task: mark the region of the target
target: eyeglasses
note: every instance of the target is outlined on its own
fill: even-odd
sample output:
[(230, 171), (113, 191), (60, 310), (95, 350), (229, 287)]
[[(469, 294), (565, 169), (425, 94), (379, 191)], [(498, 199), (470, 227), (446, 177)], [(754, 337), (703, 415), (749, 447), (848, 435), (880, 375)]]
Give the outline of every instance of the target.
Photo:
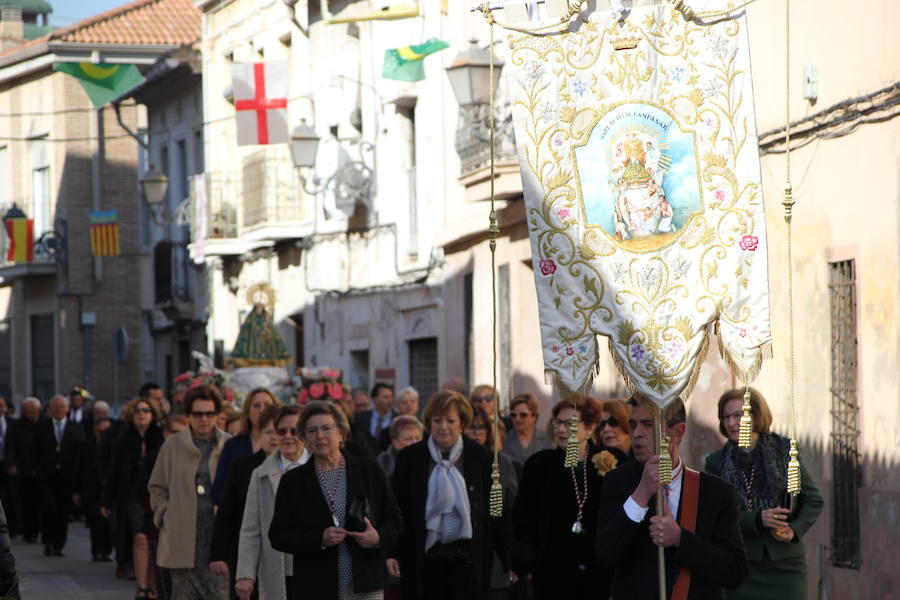
[(726, 422), (734, 420), (740, 421), (743, 414), (742, 411), (731, 413), (722, 416), (722, 422)]
[(336, 425), (326, 424), (327, 425), (309, 427), (305, 429), (305, 435), (310, 437), (314, 437), (320, 432), (327, 436), (329, 436), (333, 434), (337, 428)]
[(562, 426), (568, 429), (570, 426), (570, 420), (561, 420), (555, 418), (551, 420), (551, 425), (553, 429), (557, 429)]
[(218, 412), (214, 411), (192, 411), (190, 414), (191, 417), (198, 419), (205, 418), (212, 419), (217, 417)]
[(613, 428), (619, 426), (618, 420), (613, 416), (612, 416), (607, 419), (600, 420), (598, 423), (598, 428), (602, 430), (606, 425), (608, 425)]
[(152, 410), (148, 407), (138, 407), (134, 409), (135, 414), (136, 413), (142, 413), (147, 414), (152, 413)]
[(282, 436), (287, 436), (289, 432), (293, 437), (298, 437), (299, 430), (294, 427), (280, 427), (276, 429), (277, 435)]
[(511, 412), (510, 415), (511, 418), (528, 418), (533, 413), (527, 412)]
[(480, 396), (477, 396), (472, 398), (472, 402), (475, 403), (481, 403), (492, 402), (493, 400), (493, 396), (489, 395), (484, 395)]

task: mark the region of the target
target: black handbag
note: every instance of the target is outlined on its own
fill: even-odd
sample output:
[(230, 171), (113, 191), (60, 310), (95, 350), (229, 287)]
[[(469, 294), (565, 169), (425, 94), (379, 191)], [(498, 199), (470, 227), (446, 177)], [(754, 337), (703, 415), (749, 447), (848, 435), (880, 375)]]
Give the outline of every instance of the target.
[(359, 492), (352, 500), (347, 511), (345, 530), (353, 532), (361, 532), (366, 530), (365, 518), (371, 514), (371, 508), (365, 495)]

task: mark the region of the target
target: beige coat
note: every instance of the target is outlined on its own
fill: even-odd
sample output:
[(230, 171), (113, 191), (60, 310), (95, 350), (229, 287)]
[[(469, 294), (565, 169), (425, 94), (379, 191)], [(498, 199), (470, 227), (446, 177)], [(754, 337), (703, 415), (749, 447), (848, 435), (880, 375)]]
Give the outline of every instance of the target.
[[(255, 580), (260, 600), (281, 600), (286, 597), (285, 580), (285, 555), (273, 549), (269, 540), (268, 533), (274, 511), (275, 499), (279, 482), (282, 474), (279, 468), (280, 451), (276, 451), (254, 470), (251, 476), (240, 534), (236, 572), (236, 580), (247, 578)], [(305, 449), (300, 459), (301, 463), (309, 461), (309, 454)]]
[[(190, 427), (167, 439), (161, 447), (148, 486), (151, 507), (154, 513), (154, 523), (160, 530), (157, 558), (158, 566), (166, 568), (194, 568), (195, 553), (197, 497), (195, 479), (201, 455), (193, 441)], [(209, 460), (209, 471), (214, 478), (218, 460), (225, 442), (231, 436), (219, 430), (214, 430), (217, 442)]]

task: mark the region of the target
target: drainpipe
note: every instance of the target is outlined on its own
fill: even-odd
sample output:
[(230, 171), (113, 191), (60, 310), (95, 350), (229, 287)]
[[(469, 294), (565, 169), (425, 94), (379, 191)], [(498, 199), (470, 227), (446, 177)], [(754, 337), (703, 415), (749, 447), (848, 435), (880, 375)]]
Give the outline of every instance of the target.
[[(105, 158), (104, 129), (103, 122), (103, 107), (91, 111), (92, 128), (95, 133), (94, 147), (92, 155), (91, 174), (91, 211), (100, 211), (102, 202), (102, 163)], [(102, 263), (101, 257), (94, 257), (94, 281), (99, 284), (103, 280)]]

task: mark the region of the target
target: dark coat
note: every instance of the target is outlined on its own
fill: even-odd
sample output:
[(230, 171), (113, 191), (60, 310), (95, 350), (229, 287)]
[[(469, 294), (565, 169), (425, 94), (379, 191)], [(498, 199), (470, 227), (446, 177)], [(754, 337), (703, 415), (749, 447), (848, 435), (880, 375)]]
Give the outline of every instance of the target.
[(63, 486), (70, 491), (74, 485), (76, 471), (78, 448), (84, 436), (82, 426), (67, 419), (63, 431), (61, 443), (57, 446), (53, 419), (48, 419), (38, 424), (36, 430), (36, 439), (39, 477), (46, 482), (54, 482)]
[(37, 477), (36, 442), (36, 433), (40, 422), (34, 423), (22, 418), (11, 422), (7, 433), (5, 455), (7, 466), (16, 466), (18, 477), (26, 479)]
[[(426, 439), (399, 451), (392, 482), (404, 521), (404, 531), (393, 554), (400, 562), (402, 595), (405, 600), (424, 599), (424, 584), (422, 577), (424, 571), (426, 528), (425, 517), (428, 483), (433, 464)], [(483, 591), (489, 589), (492, 563), (495, 550), (501, 558), (505, 556), (505, 549), (496, 547), (495, 535), (504, 530), (505, 523), (500, 519), (491, 519), (489, 510), (492, 458), (491, 453), (481, 445), (463, 435), (462, 471), (468, 490), (472, 524), (472, 538), (471, 549), (476, 575)]]
[[(355, 413), (353, 420), (354, 422), (353, 433), (355, 441), (365, 447), (369, 456), (375, 458), (384, 449), (381, 446), (383, 440), (380, 435), (384, 430), (389, 429), (389, 425), (393, 420), (396, 415), (393, 411), (390, 412), (387, 419), (388, 427), (383, 428), (379, 433), (378, 438), (372, 436), (371, 431), (371, 423), (375, 413), (373, 409)], [(388, 444), (390, 440), (388, 435)]]
[[(570, 530), (577, 517), (577, 504), (571, 470), (563, 466), (566, 451), (555, 448), (537, 452), (526, 460), (519, 484), (519, 493), (512, 512), (514, 539), (512, 546), (512, 567), (521, 575), (531, 573), (539, 597), (565, 596), (560, 586), (572, 582), (582, 583), (582, 578), (575, 579), (567, 574), (587, 576), (592, 581), (591, 588), (599, 598), (607, 598), (612, 569), (600, 565), (595, 558), (594, 540), (597, 529), (597, 517), (604, 480), (591, 461), (595, 453), (589, 452), (587, 467), (587, 497), (583, 508), (582, 525), (585, 533), (577, 535)], [(615, 449), (604, 449), (615, 456), (619, 464), (625, 461), (625, 454)], [(578, 481), (581, 486), (582, 473), (578, 472)]]
[(80, 494), (82, 507), (88, 510), (93, 507), (95, 511), (100, 504), (101, 493), (103, 488), (102, 478), (98, 468), (97, 458), (98, 442), (92, 434), (80, 443), (77, 460), (74, 493)]
[(105, 479), (105, 486), (101, 502), (102, 506), (112, 509), (117, 505), (124, 506), (131, 502), (138, 502), (143, 495), (138, 483), (142, 466), (149, 454), (159, 448), (163, 442), (163, 434), (161, 425), (153, 423), (146, 432), (144, 438), (144, 452), (142, 458), (142, 438), (131, 423), (122, 427), (120, 433), (113, 442)]
[(219, 457), (214, 480), (211, 492), (211, 497), (213, 501), (217, 506), (221, 504), (225, 485), (230, 466), (233, 461), (249, 456), (253, 454), (252, 440), (249, 434), (239, 434), (226, 441), (221, 456)]
[[(293, 555), (294, 599), (315, 598), (319, 600), (337, 599), (338, 546), (322, 547), (323, 530), (333, 525), (332, 516), (315, 471), (315, 459), (311, 458), (307, 463), (284, 474), (281, 478), (276, 496), (274, 511), (268, 535), (273, 549)], [(361, 548), (348, 536), (346, 543), (351, 556), (353, 568), (353, 590), (359, 593), (384, 589), (387, 581), (386, 562), (387, 551), (394, 547), (402, 527), (402, 517), (395, 498), (381, 469), (371, 459), (345, 454), (348, 508), (351, 499), (362, 493), (367, 498), (370, 510), (367, 515), (380, 536), (380, 546), (370, 549)]]
[[(688, 600), (722, 599), (722, 587), (735, 588), (747, 577), (747, 567), (739, 525), (736, 493), (731, 485), (712, 475), (701, 473), (696, 527), (693, 534), (682, 529), (680, 545), (666, 549), (667, 587), (670, 595), (681, 564), (692, 569)], [(650, 500), (648, 513), (641, 523), (633, 523), (622, 506), (638, 485), (643, 472), (643, 464), (632, 460), (608, 474), (604, 485), (598, 519), (601, 524), (596, 537), (596, 550), (601, 563), (614, 564), (616, 568), (610, 595), (617, 600), (655, 598), (658, 593), (657, 564), (658, 552), (649, 535), (649, 519), (655, 515), (655, 496)], [(683, 508), (680, 502), (678, 519)]]
[[(769, 530), (761, 525), (761, 511), (753, 511), (741, 510), (739, 514), (741, 529), (748, 561), (762, 562), (764, 555), (774, 561), (805, 556), (805, 549), (802, 539), (810, 527), (814, 524), (822, 510), (824, 501), (811, 476), (801, 461), (801, 491), (798, 497), (795, 511), (791, 516), (789, 525), (795, 531), (795, 537), (789, 542), (781, 542), (772, 537)], [(721, 449), (707, 457), (705, 470), (710, 473), (716, 475), (720, 472), (723, 453)]]
[(226, 482), (222, 496), (222, 501), (217, 509), (211, 544), (210, 562), (221, 561), (228, 563), (230, 573), (233, 577), (236, 567), (240, 532), (247, 495), (251, 477), (253, 470), (262, 464), (266, 457), (265, 451), (260, 451), (233, 461), (225, 477)]

